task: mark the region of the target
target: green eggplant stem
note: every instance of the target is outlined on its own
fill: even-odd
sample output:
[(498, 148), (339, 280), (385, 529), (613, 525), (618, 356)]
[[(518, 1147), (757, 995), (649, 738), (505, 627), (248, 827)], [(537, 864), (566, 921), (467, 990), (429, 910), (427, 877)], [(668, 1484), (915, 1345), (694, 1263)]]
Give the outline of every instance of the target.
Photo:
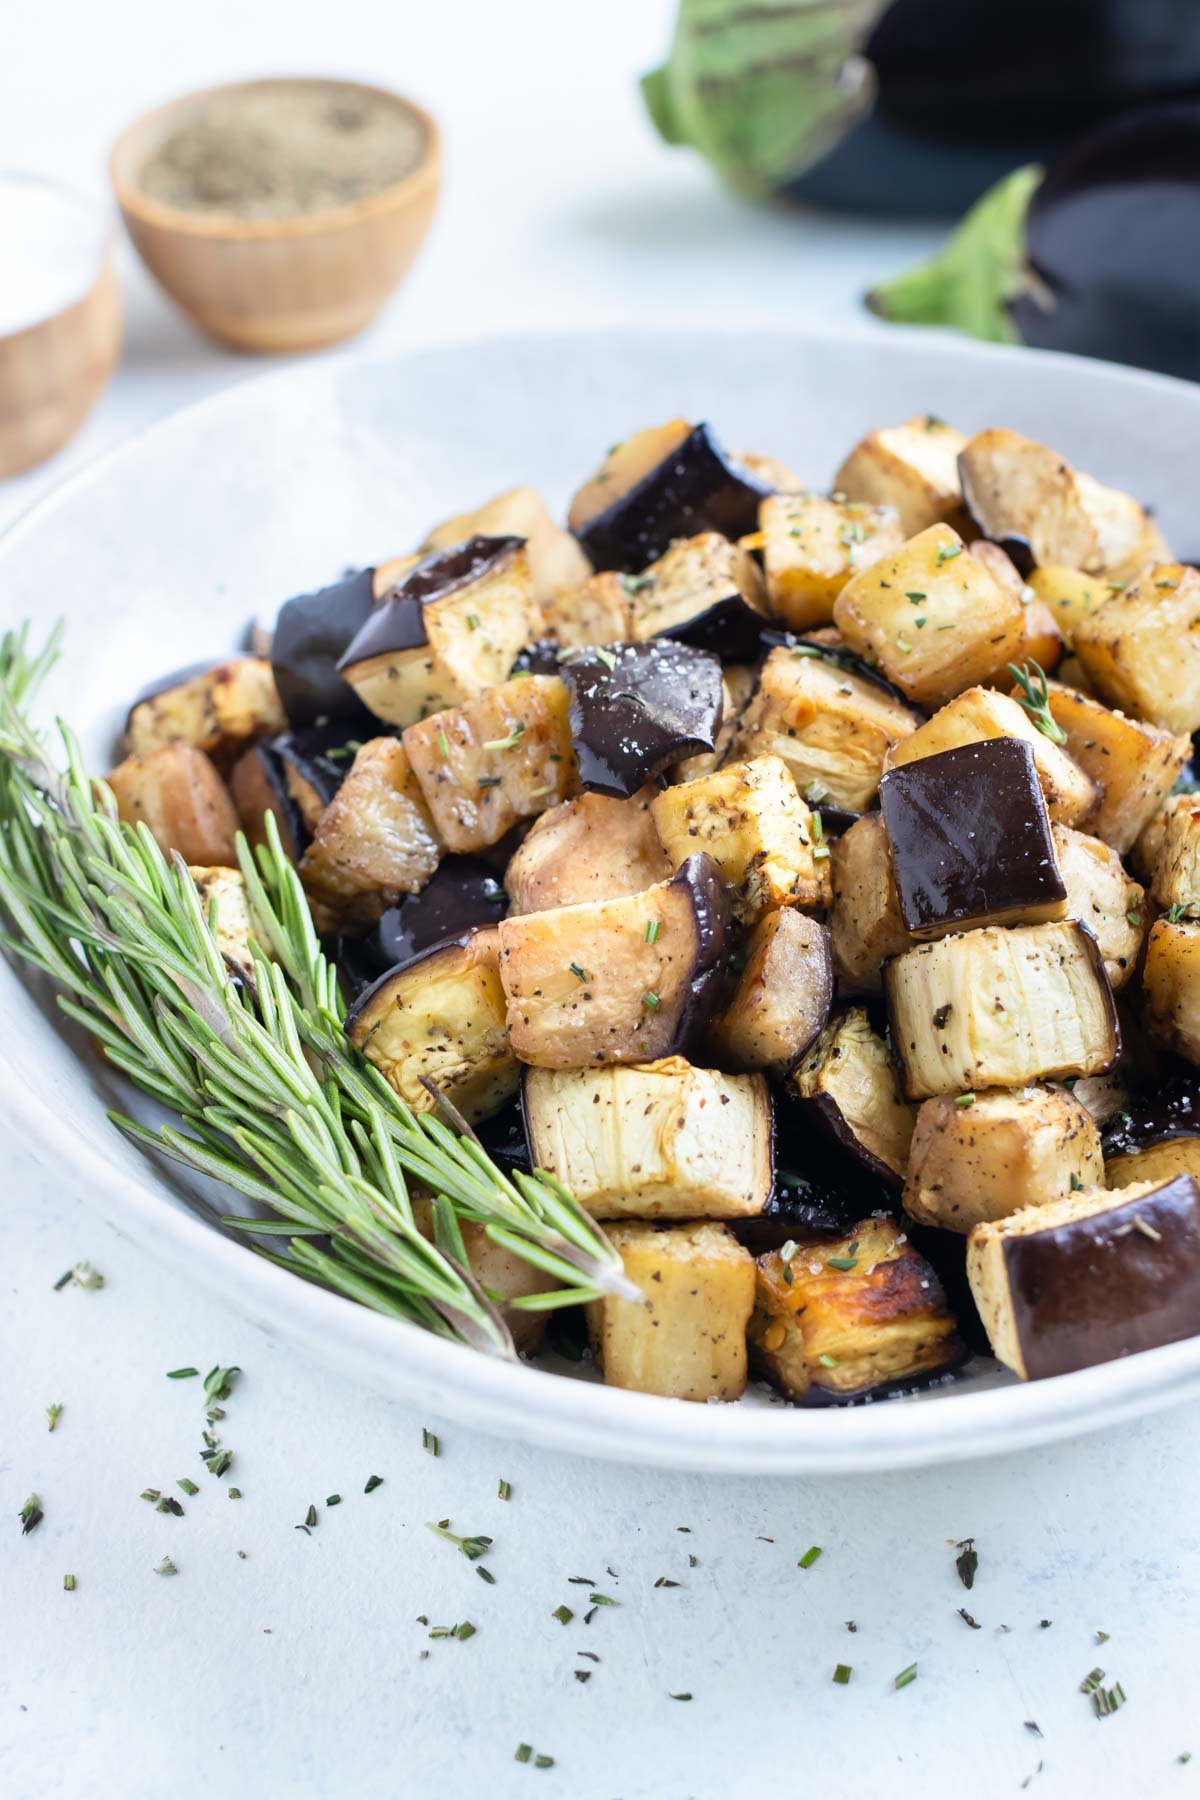
[(977, 201), (934, 257), (877, 285), (865, 297), (869, 309), (890, 322), (947, 326), (988, 342), (1017, 342), (1019, 336), (1008, 307), (1028, 284), (1025, 225), (1029, 204), (1041, 182), (1044, 170), (1036, 164), (1014, 169)]

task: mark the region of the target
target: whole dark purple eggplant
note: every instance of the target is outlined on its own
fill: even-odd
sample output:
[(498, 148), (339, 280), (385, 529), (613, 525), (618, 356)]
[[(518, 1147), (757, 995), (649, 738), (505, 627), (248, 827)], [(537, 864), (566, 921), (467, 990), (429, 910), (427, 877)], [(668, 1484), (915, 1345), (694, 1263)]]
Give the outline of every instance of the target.
[(1096, 356), (1191, 379), (1200, 379), (1200, 102), (1190, 101), (1129, 114), (1088, 134), (1043, 172), (1035, 166), (1016, 170), (975, 204), (937, 257), (874, 288), (866, 302), (880, 316), (895, 322), (952, 326), (976, 337)]

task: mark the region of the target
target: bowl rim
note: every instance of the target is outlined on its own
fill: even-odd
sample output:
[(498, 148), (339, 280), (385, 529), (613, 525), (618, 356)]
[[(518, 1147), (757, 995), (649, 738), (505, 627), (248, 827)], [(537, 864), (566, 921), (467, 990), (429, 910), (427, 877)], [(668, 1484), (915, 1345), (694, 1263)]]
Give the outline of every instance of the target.
[[(257, 1328), (400, 1404), (487, 1434), (575, 1456), (697, 1473), (777, 1477), (855, 1475), (941, 1465), (1010, 1454), (1200, 1401), (1200, 1336), (1060, 1376), (988, 1388), (951, 1384), (924, 1401), (899, 1398), (855, 1408), (727, 1407), (715, 1433), (709, 1407), (577, 1381), (525, 1364), (518, 1370), (396, 1319), (386, 1319), (264, 1261), (189, 1210), (166, 1203), (155, 1164), (126, 1159), (117, 1133), (74, 1133), (68, 1169), (75, 1182), (118, 1232), (229, 1304)], [(824, 324), (741, 326), (690, 319), (677, 326), (626, 322), (455, 335), (275, 369), (201, 397), (93, 457), (0, 530), (0, 559), (84, 491), (153, 445), (185, 439), (198, 421), (230, 419), (267, 398), (266, 384), (322, 386), (350, 366), (393, 364), (479, 346), (502, 352), (603, 339), (606, 353), (619, 355), (622, 342), (680, 335), (713, 343), (766, 335), (807, 349), (860, 347), (878, 334), (862, 327)], [(901, 356), (914, 349), (965, 365), (1007, 366), (1016, 358), (1143, 400), (1185, 393), (1197, 405), (1200, 388), (1177, 378), (1063, 353), (985, 344), (918, 327), (888, 327), (885, 341)], [(31, 1085), (19, 1034), (0, 1033), (0, 1084), (13, 1128), (24, 1130), (50, 1159), (63, 1162), (62, 1121), (47, 1095)], [(39, 1004), (12, 962), (0, 960), (0, 1018)]]
[(55, 175), (10, 165), (0, 165), (0, 183), (19, 182), (34, 187), (53, 190), (69, 198), (94, 215), (99, 228), (99, 251), (89, 280), (69, 302), (12, 331), (0, 331), (0, 348), (7, 353), (52, 325), (58, 325), (94, 301), (98, 289), (110, 279), (117, 282), (118, 312), (122, 311), (116, 264), (118, 225), (107, 200)]
[[(433, 115), (406, 94), (379, 85), (337, 76), (299, 74), (256, 77), (216, 84), (182, 93), (135, 117), (111, 144), (107, 165), (110, 183), (123, 217), (162, 231), (192, 238), (246, 242), (301, 238), (351, 228), (409, 205), (439, 180), (442, 142), (440, 129)], [(128, 168), (140, 138), (174, 114), (216, 96), (281, 86), (325, 87), (366, 93), (400, 106), (423, 126), (424, 141), (419, 161), (406, 175), (376, 192), (343, 206), (258, 220), (242, 218), (233, 213), (202, 211), (173, 206), (145, 194)]]

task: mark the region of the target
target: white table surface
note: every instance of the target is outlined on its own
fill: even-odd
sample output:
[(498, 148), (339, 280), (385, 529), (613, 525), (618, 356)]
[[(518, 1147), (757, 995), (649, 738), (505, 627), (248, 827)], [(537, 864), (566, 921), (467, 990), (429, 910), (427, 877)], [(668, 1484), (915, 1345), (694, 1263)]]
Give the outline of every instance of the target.
[[(922, 1474), (819, 1482), (715, 1481), (579, 1463), (439, 1425), (332, 1378), (164, 1270), (98, 1216), (56, 1165), (5, 1139), (0, 1219), (0, 1791), (9, 1797), (330, 1796), (571, 1794), (574, 1800), (670, 1800), (795, 1790), (838, 1798), (1014, 1794), (1187, 1794), (1200, 1776), (1194, 1673), (1200, 1567), (1196, 1407), (1034, 1454)], [(196, 10), (112, 0), (104, 8), (24, 7), (0, 68), (0, 164), (39, 168), (100, 189), (103, 148), (124, 120), (168, 93), (245, 73), (340, 71), (406, 88), (438, 112), (448, 135), (445, 200), (420, 265), (366, 342), (394, 346), (497, 328), (643, 319), (849, 320), (865, 282), (930, 245), (932, 232), (737, 205), (691, 159), (663, 151), (642, 119), (632, 80), (662, 49), (672, 8), (665, 0), (614, 0), (595, 10), (547, 0), (424, 6), (345, 0), (331, 10), (283, 0), (212, 0)], [(0, 525), (80, 464), (172, 410), (262, 367), (195, 337), (126, 256), (127, 345), (118, 377), (77, 442), (53, 465), (0, 487)], [(223, 1427), (244, 1499), (232, 1503), (199, 1464), (200, 1384), (164, 1380), (167, 1369), (222, 1361), (244, 1368)], [(491, 1587), (424, 1520), (493, 1536)], [(1126, 1688), (1126, 1708), (1098, 1722), (1078, 1684), (1097, 1662)], [(201, 1484), (182, 1519), (157, 1514), (137, 1496), (187, 1474)], [(104, 1271), (104, 1291), (52, 1290), (57, 1275), (81, 1257)], [(954, 1574), (954, 1540), (976, 1536), (980, 1574), (969, 1596)], [(585, 1627), (582, 1574), (619, 1601)], [(24, 1539), (15, 1514), (31, 1489), (43, 1498), (45, 1523)], [(474, 1621), (472, 1640), (429, 1641), (418, 1614), (434, 1625)], [(512, 1761), (522, 1740), (556, 1759), (548, 1771)], [(916, 1659), (919, 1679), (895, 1693), (890, 1678)], [(293, 1529), (313, 1502), (321, 1520), (310, 1536)], [(422, 1425), (439, 1431), (439, 1458), (423, 1453)], [(825, 1553), (808, 1572), (796, 1560), (813, 1543)], [(847, 1688), (830, 1681), (838, 1661), (854, 1666)], [(565, 1627), (550, 1615), (564, 1601), (578, 1616)], [(65, 1408), (52, 1436), (43, 1408)], [(168, 1552), (179, 1575), (153, 1573)]]

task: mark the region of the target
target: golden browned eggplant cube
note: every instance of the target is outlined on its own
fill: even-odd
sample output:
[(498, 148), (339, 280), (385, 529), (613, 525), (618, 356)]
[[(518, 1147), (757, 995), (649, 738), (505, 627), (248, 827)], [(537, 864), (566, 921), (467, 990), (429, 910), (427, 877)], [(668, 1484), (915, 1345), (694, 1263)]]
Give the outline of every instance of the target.
[(1110, 1190), (1124, 1188), (1143, 1181), (1163, 1182), (1181, 1174), (1200, 1178), (1200, 1135), (1170, 1137), (1139, 1150), (1124, 1153), (1108, 1158), (1105, 1164), (1104, 1179)]
[(708, 1223), (665, 1226), (636, 1222), (613, 1226), (609, 1232), (626, 1274), (644, 1293), (643, 1303), (607, 1296), (587, 1306), (592, 1351), (608, 1385), (694, 1402), (737, 1400), (745, 1389), (747, 1374), (746, 1328), (754, 1302), (755, 1272), (753, 1259), (724, 1226)]
[(1080, 768), (1065, 751), (1035, 727), (1026, 711), (1009, 694), (976, 685), (955, 696), (889, 754), (888, 765), (896, 767), (964, 744), (1009, 736), (1028, 743), (1051, 819), (1070, 825), (1079, 823), (1094, 809), (1099, 791), (1093, 779)]
[(1165, 814), (1162, 833), (1154, 864), (1152, 887), (1153, 898), (1160, 907), (1191, 917), (1200, 914), (1200, 796), (1178, 797), (1184, 804), (1176, 804)]
[(887, 505), (897, 508), (904, 537), (910, 537), (940, 521), (964, 530), (968, 522), (962, 499), (957, 458), (967, 442), (963, 435), (932, 414), (916, 415), (902, 425), (875, 431), (859, 443), (842, 464), (834, 479), (834, 489), (853, 501)]
[(888, 751), (912, 734), (919, 722), (912, 712), (875, 684), (838, 666), (807, 646), (772, 649), (763, 667), (758, 685), (745, 708), (732, 747), (732, 755), (742, 759), (775, 754), (786, 763), (800, 792), (855, 812), (866, 811), (876, 794)]
[(910, 1383), (956, 1367), (965, 1354), (940, 1283), (931, 1265), (913, 1249), (905, 1234), (891, 1219), (867, 1217), (841, 1240), (805, 1235), (758, 1259), (755, 1305), (748, 1332), (753, 1366), (792, 1400), (850, 1400), (879, 1389)]
[(625, 799), (594, 792), (582, 793), (539, 817), (507, 864), (504, 881), (514, 915), (639, 892), (670, 877), (673, 865), (660, 840), (650, 811), (656, 789), (648, 787)]
[[(1109, 708), (1092, 696), (1055, 682), (1048, 684), (1049, 707), (1053, 720), (1066, 734), (1066, 749), (1073, 760), (1094, 782), (1100, 798), (1085, 820), (1089, 830), (1124, 856), (1169, 794), (1191, 753), (1191, 739), (1187, 732), (1176, 734)], [(1064, 824), (1080, 822), (1064, 818)]]
[(1165, 915), (1154, 922), (1149, 931), (1142, 977), (1147, 1009), (1147, 1020), (1156, 1038), (1194, 1063), (1200, 1063), (1200, 922), (1176, 921)]
[(432, 529), (423, 541), (422, 552), (446, 549), (473, 536), (513, 536), (525, 539), (534, 596), (539, 602), (549, 601), (584, 582), (592, 568), (576, 539), (552, 518), (540, 494), (528, 487), (518, 487), (493, 498), (471, 512), (455, 515)]
[(1112, 590), (1104, 578), (1063, 564), (1049, 564), (1032, 568), (1026, 581), (1041, 604), (1049, 610), (1067, 647), (1073, 648), (1075, 630), (1080, 621), (1109, 598)]
[(300, 865), (300, 873), (319, 929), (363, 933), (403, 894), (418, 892), (434, 872), (441, 855), (437, 834), (403, 747), (395, 738), (372, 739), (359, 749), (347, 777), (323, 815)]
[(702, 778), (665, 788), (650, 805), (656, 830), (674, 867), (701, 850), (711, 856), (732, 889), (734, 910), (743, 922), (753, 923), (765, 913), (786, 904), (812, 909), (828, 903), (828, 847), (818, 836), (819, 825), (800, 796), (786, 764), (776, 756), (764, 756), (728, 765)]
[(1056, 451), (1006, 428), (979, 432), (960, 452), (959, 468), (964, 500), (982, 535), (999, 540), (1011, 537), (1027, 540), (1037, 564), (1062, 564), (1113, 580), (1126, 580), (1145, 564), (1168, 555), (1162, 537), (1142, 506), (1131, 497), (1074, 470)]
[[(514, 1303), (549, 1291), (560, 1284), (557, 1277), (533, 1265), (506, 1245), (497, 1243), (488, 1235), (487, 1228), (460, 1218), (459, 1225), (471, 1275), (495, 1301), (510, 1332), (516, 1351), (526, 1357), (539, 1349), (550, 1315), (547, 1311), (523, 1307)], [(431, 1241), (436, 1240), (432, 1200), (416, 1192), (412, 1197), (414, 1220), (420, 1233)]]
[(503, 992), (498, 973), (498, 944), (495, 930), (484, 929), (431, 949), (383, 976), (356, 999), (346, 1018), (346, 1034), (379, 1070), (408, 1106), (416, 1111), (434, 1111), (437, 1099), (423, 1083), (430, 1080), (471, 1124), (488, 1118), (516, 1094), (520, 1074), (508, 1040)]
[(1074, 920), (1010, 928), (987, 927), (951, 936), (906, 951), (889, 963), (884, 975), (894, 1043), (909, 1098), (920, 1099), (943, 1093), (964, 1094), (988, 1087), (1016, 1087), (1040, 1080), (1107, 1072), (1120, 1054), (1120, 1037), (1114, 1000), (1096, 938)]
[(541, 603), (546, 636), (565, 649), (622, 642), (632, 638), (632, 614), (627, 577), (611, 570), (590, 576), (579, 585)]
[(1148, 921), (1143, 887), (1128, 875), (1115, 849), (1096, 838), (1060, 825), (1052, 827), (1057, 860), (1067, 891), (1066, 917), (1076, 919), (1095, 935), (1111, 986), (1118, 992), (1134, 976)]
[(1033, 659), (1043, 671), (1053, 670), (1063, 656), (1064, 640), (1053, 611), (1041, 601), (1033, 587), (1024, 581), (1009, 555), (1001, 546), (986, 539), (979, 539), (970, 544), (970, 554), (983, 565), (994, 578), (1018, 598), (1023, 608), (1024, 624), (1021, 646), (1014, 661), (1023, 663)]
[(230, 660), (198, 673), (171, 679), (134, 704), (126, 724), (126, 741), (129, 752), (142, 755), (173, 741), (182, 741), (212, 756), (222, 769), (226, 771), (241, 748), (253, 738), (286, 730), (287, 724), (268, 660), (246, 657)]
[(706, 618), (715, 648), (728, 652), (732, 647), (722, 634), (738, 630), (754, 632), (767, 620), (762, 574), (753, 556), (715, 531), (680, 539), (639, 575), (622, 577), (629, 598), (632, 638), (640, 640), (691, 626), (695, 631)]
[(1200, 725), (1200, 573), (1188, 566), (1161, 562), (1148, 566), (1120, 592), (1112, 594), (1102, 607), (1088, 614), (1075, 631), (1074, 651), (1098, 697), (1172, 733), (1194, 732)]
[(761, 503), (760, 518), (768, 600), (773, 611), (792, 629), (800, 630), (832, 620), (834, 601), (848, 579), (883, 556), (899, 549), (904, 539), (895, 508), (825, 498), (815, 492), (776, 494)]
[(927, 1099), (919, 1109), (911, 1145), (903, 1201), (906, 1212), (921, 1223), (964, 1234), (982, 1220), (1001, 1218), (1026, 1206), (1035, 1206), (1102, 1181), (1104, 1168), (1099, 1133), (1089, 1111), (1066, 1088), (1031, 1086), (1009, 1090), (978, 1092), (967, 1107), (951, 1094)]
[(708, 1048), (721, 1064), (741, 1070), (785, 1074), (808, 1049), (826, 1023), (833, 992), (833, 972), (827, 928), (793, 908), (781, 908), (766, 915), (752, 931), (745, 946), (745, 959), (732, 997), (708, 1034)]
[(909, 540), (898, 553), (884, 557), (846, 584), (834, 605), (834, 620), (852, 649), (870, 658), (909, 699), (932, 710), (966, 688), (998, 679), (1021, 650), (1025, 628), (1024, 611), (1019, 597), (999, 583), (949, 527), (937, 524)]
[(872, 1027), (865, 1008), (853, 1006), (833, 1017), (789, 1078), (789, 1089), (801, 1113), (876, 1178), (896, 1186), (904, 1178), (917, 1109), (905, 1101), (887, 1045)]
[(902, 921), (892, 866), (891, 848), (881, 814), (877, 811), (864, 814), (831, 846), (832, 907), (829, 918), (832, 955), (839, 981), (852, 992), (881, 993), (883, 963), (911, 946), (913, 939)]
[(239, 822), (230, 794), (208, 755), (181, 740), (175, 740), (147, 752), (129, 756), (105, 778), (117, 804), (119, 818), (132, 825), (145, 824), (164, 853), (177, 852), (191, 865), (235, 865), (235, 843)]
[(557, 1071), (531, 1068), (523, 1076), (523, 1104), (533, 1164), (557, 1177), (592, 1215), (599, 1218), (729, 1219), (756, 1216), (765, 1206), (772, 1186), (771, 1097), (761, 1074), (730, 1075), (696, 1066), (677, 1056), (646, 1064)]
[(251, 944), (256, 934), (256, 924), (244, 878), (238, 868), (223, 866), (193, 866), (189, 868), (202, 906), (222, 957), (235, 973), (245, 980), (253, 979), (254, 965)]
[(566, 688), (556, 676), (525, 676), (492, 688), (459, 708), (436, 714), (406, 729), (402, 739), (435, 826), (449, 848), (463, 851), (481, 849), (499, 841), (513, 826), (562, 802), (575, 787), (576, 767), (571, 742)]

